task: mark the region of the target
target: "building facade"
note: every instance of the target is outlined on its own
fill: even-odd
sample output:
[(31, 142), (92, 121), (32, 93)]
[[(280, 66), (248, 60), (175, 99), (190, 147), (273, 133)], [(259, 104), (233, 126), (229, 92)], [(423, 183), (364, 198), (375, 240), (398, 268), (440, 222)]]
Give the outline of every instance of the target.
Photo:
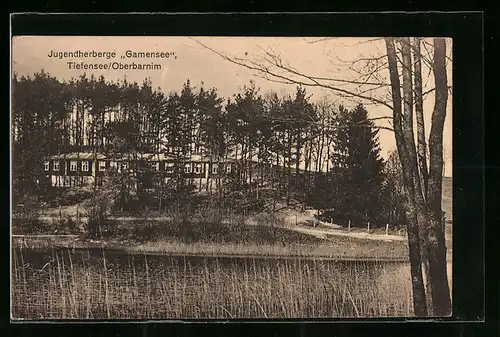
[(78, 187), (91, 186), (95, 184), (102, 185), (104, 179), (108, 173), (128, 173), (132, 177), (139, 178), (146, 188), (153, 188), (162, 180), (167, 181), (175, 177), (181, 177), (192, 180), (196, 184), (206, 186), (210, 181), (225, 177), (233, 177), (238, 174), (237, 164), (234, 160), (228, 159), (221, 160), (195, 155), (181, 159), (162, 154), (131, 154), (112, 157), (97, 153), (76, 152), (56, 155), (51, 156), (45, 160), (43, 166), (45, 183), (54, 187)]

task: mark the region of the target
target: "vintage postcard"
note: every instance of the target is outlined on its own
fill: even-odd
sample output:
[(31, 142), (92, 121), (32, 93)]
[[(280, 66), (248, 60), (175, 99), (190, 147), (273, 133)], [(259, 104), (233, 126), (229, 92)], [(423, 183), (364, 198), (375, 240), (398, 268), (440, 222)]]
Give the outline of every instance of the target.
[(11, 320), (104, 319), (164, 320), (201, 319), (292, 319), (451, 316), (452, 260), (452, 39), (440, 38), (253, 37), (13, 36), (11, 47), (11, 181), (12, 187)]

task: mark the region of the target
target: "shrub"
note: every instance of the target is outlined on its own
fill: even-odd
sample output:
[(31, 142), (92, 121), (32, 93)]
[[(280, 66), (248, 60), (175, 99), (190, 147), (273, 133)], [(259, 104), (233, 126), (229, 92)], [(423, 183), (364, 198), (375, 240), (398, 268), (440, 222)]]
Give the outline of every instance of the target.
[(57, 233), (62, 234), (77, 234), (79, 231), (77, 224), (69, 214), (65, 217), (61, 216), (53, 221), (53, 227)]
[(101, 237), (103, 233), (109, 232), (110, 225), (106, 221), (107, 219), (108, 201), (105, 196), (98, 196), (93, 198), (90, 202), (90, 213), (87, 222), (84, 227), (86, 235), (90, 238), (95, 239)]
[(47, 229), (45, 224), (40, 220), (40, 216), (41, 206), (37, 199), (31, 196), (26, 196), (16, 205), (17, 207), (13, 210), (15, 215), (16, 220), (14, 223), (19, 229), (20, 232), (28, 234), (29, 233), (38, 233), (43, 232)]
[(61, 206), (65, 206), (74, 205), (85, 201), (91, 198), (92, 193), (88, 190), (83, 189), (79, 188), (78, 189), (70, 188), (66, 190), (61, 190), (61, 191), (57, 198), (58, 200), (58, 204)]
[(45, 223), (39, 219), (24, 219), (20, 220), (18, 219), (14, 224), (18, 229), (20, 234), (35, 234), (46, 233), (49, 229), (46, 223)]

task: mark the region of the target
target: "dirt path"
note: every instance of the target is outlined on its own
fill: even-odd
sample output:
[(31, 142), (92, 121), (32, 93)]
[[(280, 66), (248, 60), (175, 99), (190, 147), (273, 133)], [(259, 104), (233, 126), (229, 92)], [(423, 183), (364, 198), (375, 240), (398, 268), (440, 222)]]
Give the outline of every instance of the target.
[[(348, 231), (341, 226), (320, 221), (314, 218), (315, 210), (308, 210), (301, 212), (290, 210), (288, 210), (282, 213), (284, 224), (287, 229), (315, 236), (319, 238), (326, 239), (330, 236), (341, 236), (359, 239), (364, 239), (389, 242), (394, 241), (406, 241), (406, 237), (395, 235), (375, 234), (361, 233), (363, 232)], [(322, 228), (305, 227), (309, 224), (314, 223)]]
[(329, 236), (341, 236), (354, 238), (361, 239), (365, 239), (390, 242), (395, 241), (404, 241), (407, 239), (401, 236), (389, 235), (385, 235), (373, 234), (354, 232), (348, 232), (340, 230), (330, 229), (323, 229), (300, 227), (286, 227), (287, 229), (315, 236), (324, 239), (328, 239)]

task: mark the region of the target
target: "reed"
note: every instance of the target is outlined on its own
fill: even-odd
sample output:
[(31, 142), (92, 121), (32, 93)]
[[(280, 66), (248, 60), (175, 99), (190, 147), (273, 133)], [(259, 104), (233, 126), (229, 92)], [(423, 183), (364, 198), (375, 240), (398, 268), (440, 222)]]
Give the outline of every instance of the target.
[(21, 263), (23, 252), (17, 252), (13, 263), (12, 314), (15, 319), (174, 319), (289, 318), (371, 317), (376, 316), (412, 316), (410, 277), (404, 265), (392, 263), (365, 262), (339, 263), (314, 259), (274, 259), (240, 258), (234, 259), (212, 258), (200, 259), (165, 257), (155, 259), (144, 256), (129, 256), (125, 262), (118, 262), (104, 254), (96, 262), (83, 255), (64, 250), (57, 252), (43, 269), (35, 263), (27, 264)]

